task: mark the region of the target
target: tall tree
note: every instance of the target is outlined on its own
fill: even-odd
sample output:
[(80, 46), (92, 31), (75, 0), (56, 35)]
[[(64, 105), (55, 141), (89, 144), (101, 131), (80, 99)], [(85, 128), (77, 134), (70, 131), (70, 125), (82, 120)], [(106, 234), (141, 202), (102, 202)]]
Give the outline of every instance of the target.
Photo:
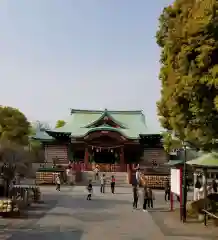
[(190, 0), (176, 0), (173, 4), (165, 8), (162, 13), (159, 20), (159, 28), (157, 32), (157, 42), (161, 49), (161, 68), (159, 77), (162, 83), (161, 98), (157, 105), (162, 126), (169, 130), (173, 130), (182, 140), (186, 140), (203, 149), (212, 149), (215, 145), (215, 139), (218, 139), (218, 43), (218, 6), (215, 0), (206, 0), (202, 1)]
[(30, 124), (27, 119), (25, 115), (17, 109), (10, 107), (0, 106), (0, 140), (3, 141), (11, 141), (11, 142), (19, 144), (24, 145), (28, 143), (29, 132), (30, 128)]
[(59, 128), (64, 126), (66, 123), (64, 120), (58, 120), (56, 123), (56, 124), (55, 128)]
[(180, 140), (173, 137), (172, 134), (171, 134), (167, 132), (166, 132), (162, 134), (163, 138), (162, 137), (163, 141), (163, 146), (166, 152), (169, 153), (174, 150), (176, 149), (180, 149), (182, 148), (182, 144)]

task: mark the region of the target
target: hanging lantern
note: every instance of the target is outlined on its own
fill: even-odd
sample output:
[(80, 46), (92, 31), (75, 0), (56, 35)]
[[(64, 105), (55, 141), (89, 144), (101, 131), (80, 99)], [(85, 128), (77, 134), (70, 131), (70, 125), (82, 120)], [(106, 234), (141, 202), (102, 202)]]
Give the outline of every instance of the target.
[(94, 147), (92, 145), (92, 150), (94, 150)]
[(113, 149), (111, 149), (111, 153), (113, 153)]
[(96, 152), (99, 152), (99, 149), (96, 149)]

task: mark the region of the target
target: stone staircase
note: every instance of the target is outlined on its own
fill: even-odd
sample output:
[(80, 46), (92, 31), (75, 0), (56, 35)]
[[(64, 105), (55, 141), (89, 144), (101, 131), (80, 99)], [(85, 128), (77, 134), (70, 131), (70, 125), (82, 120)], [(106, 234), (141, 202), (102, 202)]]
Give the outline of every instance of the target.
[(116, 183), (116, 186), (127, 186), (129, 185), (128, 180), (128, 174), (125, 172), (117, 172), (115, 173), (107, 173), (106, 176), (106, 185), (110, 185), (111, 181), (111, 176), (114, 175)]
[[(126, 186), (130, 186), (130, 184), (128, 182), (128, 173), (126, 172), (114, 172), (116, 173), (111, 172), (107, 172), (105, 173), (106, 177), (106, 185), (110, 185), (111, 181), (111, 176), (114, 175), (116, 183), (116, 186), (121, 186), (125, 187)], [(100, 185), (100, 180), (94, 180), (94, 176), (93, 172), (84, 172), (82, 178), (82, 182), (87, 184), (88, 180), (92, 180), (93, 185)], [(103, 173), (98, 174), (101, 176)]]

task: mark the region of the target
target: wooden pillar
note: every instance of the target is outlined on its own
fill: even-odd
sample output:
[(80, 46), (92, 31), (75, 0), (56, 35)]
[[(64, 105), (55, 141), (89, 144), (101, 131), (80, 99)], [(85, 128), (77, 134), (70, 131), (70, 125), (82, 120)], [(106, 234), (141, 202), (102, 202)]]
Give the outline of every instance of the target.
[(122, 145), (120, 152), (120, 159), (121, 171), (124, 171), (125, 169), (125, 164), (124, 153), (124, 149)]
[(85, 170), (84, 168), (85, 171), (88, 170), (89, 156), (88, 147), (85, 148), (84, 160)]
[(131, 164), (127, 164), (127, 167), (128, 179), (129, 184), (132, 184), (132, 165)]
[(172, 191), (170, 191), (170, 211), (173, 211), (174, 209), (174, 195)]

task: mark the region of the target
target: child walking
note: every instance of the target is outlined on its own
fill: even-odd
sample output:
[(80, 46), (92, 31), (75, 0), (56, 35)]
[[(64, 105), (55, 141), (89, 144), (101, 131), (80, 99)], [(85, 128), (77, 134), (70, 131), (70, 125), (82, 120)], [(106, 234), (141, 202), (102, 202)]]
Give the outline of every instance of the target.
[(147, 199), (148, 208), (153, 208), (153, 204), (154, 196), (153, 192), (151, 188), (148, 188), (147, 192), (148, 190), (148, 201)]
[(91, 196), (93, 189), (92, 184), (90, 179), (88, 186), (87, 187), (88, 192), (87, 199), (87, 200), (91, 200)]
[(148, 190), (146, 185), (144, 188), (144, 197), (143, 210), (145, 212), (147, 208), (148, 200)]
[(115, 187), (115, 178), (112, 174), (111, 181), (111, 191), (114, 195)]
[(58, 173), (55, 180), (56, 186), (56, 190), (59, 191), (60, 191), (60, 188), (61, 182), (59, 174)]
[(138, 203), (138, 190), (137, 186), (134, 186), (133, 189), (133, 208), (136, 209), (137, 209)]

